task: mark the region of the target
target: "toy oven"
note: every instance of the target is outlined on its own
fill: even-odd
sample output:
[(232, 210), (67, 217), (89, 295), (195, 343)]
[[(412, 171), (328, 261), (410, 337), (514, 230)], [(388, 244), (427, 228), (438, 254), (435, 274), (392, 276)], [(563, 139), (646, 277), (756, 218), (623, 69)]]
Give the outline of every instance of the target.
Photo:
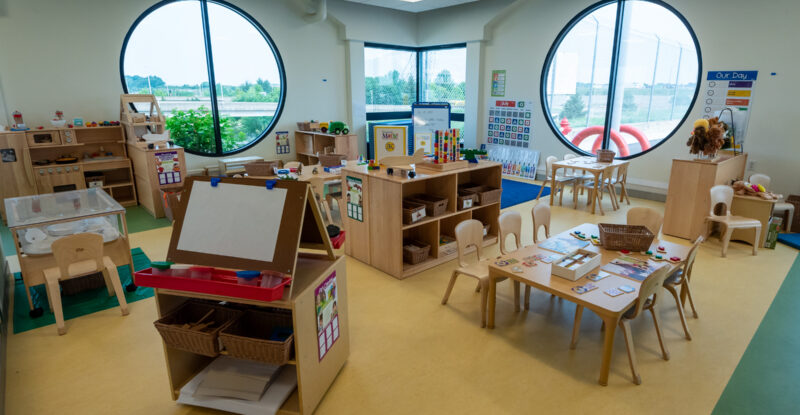
[(45, 146), (49, 146), (58, 145), (62, 144), (60, 131), (56, 130), (42, 130), (40, 131), (30, 131), (26, 133), (27, 142), (29, 147)]

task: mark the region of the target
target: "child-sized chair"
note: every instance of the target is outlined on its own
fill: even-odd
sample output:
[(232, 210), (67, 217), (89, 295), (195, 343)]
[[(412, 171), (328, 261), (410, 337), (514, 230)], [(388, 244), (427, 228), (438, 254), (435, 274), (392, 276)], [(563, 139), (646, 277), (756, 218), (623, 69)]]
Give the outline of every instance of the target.
[[(549, 230), (550, 226), (551, 212), (548, 204), (541, 203), (537, 203), (531, 210), (533, 226), (533, 240), (535, 244), (538, 243), (538, 229), (543, 226), (545, 230), (545, 238), (549, 238), (550, 234)], [(530, 305), (530, 297), (531, 287), (526, 284), (524, 294), (524, 309), (529, 311)]]
[[(566, 184), (571, 183), (575, 183), (577, 179), (573, 176), (568, 176), (560, 173), (555, 176), (555, 186), (551, 189), (552, 197), (555, 197), (555, 193), (560, 189), (559, 204), (563, 204), (563, 194)], [(545, 186), (553, 181), (553, 171), (552, 167), (553, 163), (557, 162), (558, 158), (554, 156), (548, 156), (546, 160), (546, 181), (542, 185), (536, 199), (538, 201), (542, 194)]]
[[(687, 340), (691, 340), (691, 334), (688, 328), (685, 316), (684, 308), (685, 302), (680, 298), (683, 296), (688, 298), (693, 314), (694, 318), (699, 318), (695, 308), (689, 284), (691, 277), (693, 267), (698, 249), (703, 240), (702, 234), (695, 241), (686, 258), (679, 267), (668, 276), (663, 285), (665, 289), (670, 292), (675, 299), (679, 314), (680, 319), (685, 332), (685, 336)], [(681, 290), (680, 296), (677, 290), (679, 286)]]
[[(746, 229), (750, 228), (754, 229), (755, 237), (753, 247), (753, 255), (757, 255), (758, 247), (758, 241), (760, 241), (761, 229), (761, 222), (755, 219), (731, 215), (730, 207), (732, 202), (734, 192), (732, 187), (725, 185), (716, 185), (710, 189), (711, 201), (710, 211), (709, 216), (705, 218), (709, 225), (714, 222), (722, 224), (725, 229), (724, 234), (721, 234), (722, 248), (721, 256), (726, 257), (728, 246), (734, 229)], [(715, 214), (715, 206), (722, 204), (725, 213), (722, 215)]]
[[(522, 247), (521, 238), (521, 226), (522, 218), (519, 212), (513, 211), (508, 211), (501, 214), (498, 219), (499, 225), (500, 249), (502, 255), (506, 255)], [(520, 282), (513, 280), (514, 310), (519, 311)], [(507, 240), (509, 235), (513, 235), (514, 239), (514, 250), (509, 249)]]
[[(455, 228), (455, 235), (457, 243), (458, 260), (459, 266), (452, 274), (446, 291), (442, 300), (442, 304), (446, 305), (453, 288), (458, 275), (464, 275), (475, 278), (479, 281), (479, 290), (481, 294), (480, 313), (481, 311), (481, 327), (486, 327), (486, 312), (488, 296), (489, 272), (488, 267), (490, 259), (482, 257), (483, 230), (483, 225), (480, 221), (473, 219), (468, 219), (458, 224)], [(471, 264), (467, 262), (466, 250), (471, 246), (475, 246), (477, 262)], [(498, 283), (506, 278), (497, 279)]]
[(46, 290), (51, 310), (54, 311), (58, 335), (62, 335), (66, 333), (61, 300), (59, 281), (84, 276), (102, 271), (105, 280), (109, 296), (115, 293), (119, 302), (121, 311), (123, 316), (129, 314), (127, 304), (116, 266), (109, 257), (103, 255), (103, 238), (100, 234), (86, 233), (81, 233), (57, 239), (52, 245), (52, 252), (58, 267), (48, 268), (43, 271), (46, 282)]
[(655, 236), (657, 239), (663, 223), (663, 216), (657, 211), (651, 208), (643, 207), (632, 207), (627, 213), (626, 221), (628, 225), (639, 225), (647, 227)]
[[(793, 204), (786, 202), (782, 199), (779, 199), (773, 206), (773, 216), (789, 216), (783, 218), (787, 220), (783, 225), (784, 232), (790, 232), (793, 221), (794, 213), (795, 208)], [(750, 176), (749, 181), (753, 184), (761, 184), (765, 189), (770, 189), (771, 179), (770, 177), (764, 174), (759, 174), (757, 173)]]

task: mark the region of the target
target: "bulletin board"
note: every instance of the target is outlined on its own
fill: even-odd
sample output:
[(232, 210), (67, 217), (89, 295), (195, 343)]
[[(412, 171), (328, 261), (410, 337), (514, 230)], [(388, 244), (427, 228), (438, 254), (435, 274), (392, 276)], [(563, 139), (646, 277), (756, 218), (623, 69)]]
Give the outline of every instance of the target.
[(533, 138), (533, 129), (532, 120), (533, 102), (529, 100), (521, 100), (517, 101), (513, 100), (491, 99), (488, 105), (488, 112), (486, 144), (502, 145), (507, 146), (527, 149), (531, 147)]
[(408, 154), (413, 154), (419, 148), (423, 148), (426, 154), (434, 153), (432, 144), (434, 132), (438, 130), (442, 131), (450, 129), (451, 115), (451, 107), (449, 103), (431, 103), (420, 102), (412, 104), (412, 128), (413, 146), (409, 147)]
[(408, 130), (406, 126), (392, 125), (374, 125), (375, 155), (375, 160), (381, 160), (386, 157), (393, 156), (403, 156), (407, 154), (407, 144)]
[[(706, 92), (703, 97), (703, 118), (709, 118), (717, 116), (723, 121), (733, 126), (735, 134), (734, 138), (736, 147), (734, 150), (741, 150), (745, 141), (753, 100), (753, 95), (759, 71), (721, 71), (711, 70), (707, 72), (706, 87)], [(730, 112), (722, 112), (726, 109), (730, 109)]]
[(189, 177), (186, 182), (173, 229), (167, 259), (174, 262), (240, 269), (271, 270), (293, 274), (298, 248), (303, 240), (325, 247), (331, 246), (321, 222), (321, 218), (314, 202), (307, 182), (238, 178)]

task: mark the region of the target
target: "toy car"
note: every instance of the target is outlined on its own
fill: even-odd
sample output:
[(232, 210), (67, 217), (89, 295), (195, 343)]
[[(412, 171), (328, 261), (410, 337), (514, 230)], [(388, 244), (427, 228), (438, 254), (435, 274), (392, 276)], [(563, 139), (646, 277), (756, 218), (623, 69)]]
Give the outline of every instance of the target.
[(350, 133), (349, 127), (346, 123), (337, 121), (330, 121), (327, 126), (327, 131), (335, 135), (346, 134)]
[(328, 122), (318, 122), (319, 130), (323, 133), (327, 133), (328, 131)]

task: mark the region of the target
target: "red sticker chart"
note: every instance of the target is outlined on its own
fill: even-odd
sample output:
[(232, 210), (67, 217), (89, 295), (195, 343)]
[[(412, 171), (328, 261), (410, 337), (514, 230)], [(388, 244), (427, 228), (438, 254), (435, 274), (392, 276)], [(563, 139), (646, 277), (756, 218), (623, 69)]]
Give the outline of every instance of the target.
[(503, 145), (521, 148), (528, 148), (532, 140), (532, 119), (533, 101), (497, 100), (489, 100), (487, 132), (485, 143), (490, 144)]
[[(720, 117), (721, 121), (733, 125), (735, 134), (734, 138), (736, 145), (736, 149), (741, 149), (741, 145), (745, 142), (745, 138), (752, 106), (753, 92), (757, 79), (758, 71), (708, 71), (706, 82), (706, 92), (698, 101), (703, 103), (703, 118)], [(722, 114), (721, 110), (730, 108), (731, 112), (726, 111)]]
[(181, 169), (178, 152), (176, 151), (154, 152), (155, 164), (160, 185), (172, 184), (181, 182)]
[(318, 330), (318, 338), (319, 358), (320, 362), (338, 339), (340, 334), (337, 303), (338, 295), (337, 296), (336, 271), (323, 281), (315, 290), (315, 297), (316, 315)]

